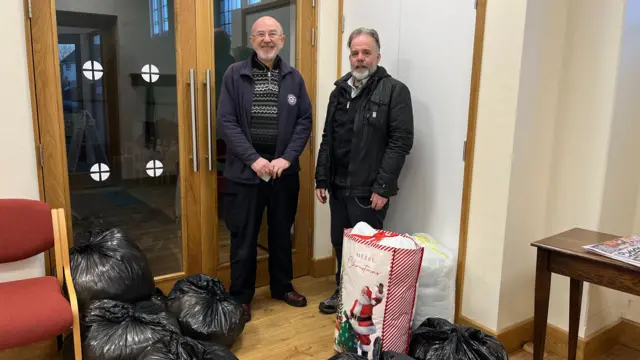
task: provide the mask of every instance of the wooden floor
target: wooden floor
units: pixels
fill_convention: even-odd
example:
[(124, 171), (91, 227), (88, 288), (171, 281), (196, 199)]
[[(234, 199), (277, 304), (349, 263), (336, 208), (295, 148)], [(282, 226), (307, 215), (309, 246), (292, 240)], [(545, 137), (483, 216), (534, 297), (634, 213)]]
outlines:
[[(334, 277), (316, 278), (306, 277), (295, 280), (294, 285), (296, 289), (307, 296), (309, 305), (305, 308), (295, 308), (270, 298), (268, 288), (258, 289), (253, 306), (253, 320), (247, 325), (243, 334), (231, 350), (240, 360), (267, 359), (279, 359), (296, 360), (311, 359), (326, 360), (334, 354), (333, 341), (334, 317), (320, 314), (317, 307), (319, 302), (331, 294), (334, 288)], [(623, 346), (618, 346), (596, 360), (640, 360), (640, 352)], [(32, 351), (28, 351), (29, 355), (16, 357), (17, 352), (4, 352), (0, 351), (0, 360), (41, 360), (57, 359), (56, 355)], [(510, 355), (510, 360), (532, 360), (532, 354), (523, 351)], [(545, 360), (562, 360), (562, 358), (554, 355), (548, 355)]]
[[(307, 277), (296, 280), (293, 285), (308, 297), (309, 306), (301, 309), (291, 307), (281, 302), (270, 299), (268, 289), (264, 288), (258, 290), (254, 304), (254, 320), (248, 324), (240, 340), (232, 349), (240, 360), (265, 359), (286, 359), (294, 360), (311, 359), (326, 360), (334, 354), (333, 341), (334, 317), (320, 314), (317, 308), (319, 302), (331, 294), (334, 288), (334, 276), (318, 279)], [(640, 352), (620, 345), (595, 360), (640, 360)], [(511, 360), (532, 360), (532, 354), (522, 351), (509, 356)], [(563, 360), (560, 356), (549, 355), (544, 360)]]
[(253, 304), (253, 319), (246, 327), (242, 336), (232, 349), (234, 353), (240, 360), (265, 359), (321, 359), (326, 360), (334, 354), (333, 341), (335, 322), (335, 316), (319, 314), (318, 305), (320, 301), (331, 295), (335, 288), (335, 277), (329, 277), (317, 279), (306, 277), (294, 281), (294, 288), (307, 296), (308, 304), (307, 308), (295, 308), (287, 305), (283, 302), (272, 300), (269, 296), (269, 288), (262, 288), (257, 291), (255, 300)]

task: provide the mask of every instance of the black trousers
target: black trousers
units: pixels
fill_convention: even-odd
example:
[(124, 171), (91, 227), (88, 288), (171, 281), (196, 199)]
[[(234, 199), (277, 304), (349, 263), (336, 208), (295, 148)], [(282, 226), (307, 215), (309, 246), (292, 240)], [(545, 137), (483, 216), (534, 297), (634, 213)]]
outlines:
[(294, 223), (296, 214), (300, 184), (299, 174), (295, 173), (255, 185), (249, 185), (228, 181), (225, 204), (225, 220), (231, 235), (230, 259), (231, 273), (230, 295), (243, 304), (250, 304), (255, 294), (257, 259), (257, 242), (264, 209), (267, 208), (269, 254), (268, 264), (270, 275), (270, 285), (272, 297), (281, 297), (293, 290), (291, 282), (293, 277), (291, 229)]
[(336, 284), (339, 288), (340, 282), (341, 266), (342, 260), (343, 238), (344, 230), (353, 227), (359, 222), (365, 222), (375, 229), (382, 229), (383, 225), (389, 206), (389, 202), (380, 210), (375, 210), (371, 208), (371, 201), (369, 197), (359, 197), (347, 196), (336, 193), (332, 193), (330, 197), (331, 229), (331, 241), (336, 254), (337, 262)]

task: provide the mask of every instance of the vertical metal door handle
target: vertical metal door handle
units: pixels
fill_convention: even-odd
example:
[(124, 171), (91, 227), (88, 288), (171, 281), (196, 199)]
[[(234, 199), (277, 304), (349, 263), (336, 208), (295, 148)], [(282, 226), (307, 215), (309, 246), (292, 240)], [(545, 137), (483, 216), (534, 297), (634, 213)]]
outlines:
[(213, 165), (212, 142), (212, 102), (211, 97), (212, 93), (211, 84), (211, 70), (207, 68), (206, 73), (206, 78), (205, 82), (206, 86), (207, 108), (207, 123), (208, 127), (207, 131), (208, 141), (208, 155), (207, 153), (209, 171), (213, 171)]
[(194, 173), (198, 171), (197, 141), (196, 113), (195, 76), (195, 70), (190, 68), (189, 73), (190, 94), (191, 104), (191, 117), (192, 139), (192, 151), (193, 167)]

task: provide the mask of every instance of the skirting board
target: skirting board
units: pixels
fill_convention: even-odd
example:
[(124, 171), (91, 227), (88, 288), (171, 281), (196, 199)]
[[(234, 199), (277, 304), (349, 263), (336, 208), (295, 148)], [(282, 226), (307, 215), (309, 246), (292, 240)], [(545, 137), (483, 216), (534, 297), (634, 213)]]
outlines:
[[(586, 338), (578, 337), (577, 354), (577, 360), (593, 359), (606, 352), (619, 343), (620, 326), (621, 322), (618, 322), (600, 330)], [(545, 345), (545, 351), (564, 357), (568, 356), (568, 332), (555, 326), (548, 324)]]
[(470, 326), (478, 329), (497, 338), (499, 342), (503, 344), (508, 354), (510, 354), (522, 349), (522, 346), (533, 339), (533, 319), (529, 319), (511, 326), (499, 332), (494, 331), (472, 320), (460, 315), (459, 320), (459, 324)]
[(316, 259), (311, 259), (310, 274), (312, 276), (315, 278), (323, 277), (336, 274), (336, 264), (334, 256), (325, 257)]
[[(640, 325), (627, 319), (623, 319), (608, 327), (602, 329), (587, 338), (578, 338), (577, 360), (584, 360), (594, 359), (603, 354), (617, 345), (621, 344), (640, 351), (640, 342), (636, 339), (640, 338)], [(489, 329), (461, 315), (459, 323), (474, 327), (486, 333), (496, 337), (505, 347), (508, 353), (513, 353), (521, 349), (526, 344), (525, 350), (532, 352), (532, 347), (530, 343), (533, 339), (533, 318), (524, 321), (498, 332)], [(548, 324), (544, 351), (564, 357), (568, 356), (568, 332), (552, 325)]]

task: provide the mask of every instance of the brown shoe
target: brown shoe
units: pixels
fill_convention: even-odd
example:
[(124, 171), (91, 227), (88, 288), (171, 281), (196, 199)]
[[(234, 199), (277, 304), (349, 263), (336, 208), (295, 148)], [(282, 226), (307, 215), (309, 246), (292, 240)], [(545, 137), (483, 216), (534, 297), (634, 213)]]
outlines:
[(242, 305), (243, 309), (243, 314), (245, 321), (245, 323), (247, 323), (251, 321), (251, 305), (249, 304), (244, 304)]
[(307, 303), (306, 297), (294, 290), (293, 291), (286, 293), (284, 296), (280, 297), (274, 297), (275, 299), (282, 300), (286, 303), (291, 306), (298, 307), (304, 307), (308, 304)]

